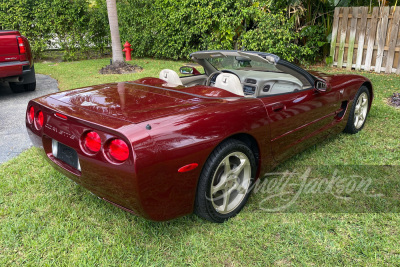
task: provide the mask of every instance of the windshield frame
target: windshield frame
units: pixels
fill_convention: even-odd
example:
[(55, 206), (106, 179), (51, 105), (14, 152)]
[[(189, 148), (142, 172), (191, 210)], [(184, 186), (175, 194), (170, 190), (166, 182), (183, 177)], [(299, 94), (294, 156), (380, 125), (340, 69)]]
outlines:
[(203, 66), (205, 70), (207, 75), (209, 75), (213, 72), (218, 70), (207, 60), (207, 58), (218, 57), (234, 56), (239, 57), (246, 57), (257, 62), (262, 62), (266, 64), (273, 64), (280, 72), (290, 74), (295, 77), (299, 79), (305, 85), (310, 87), (314, 87), (317, 78), (303, 69), (294, 64), (282, 59), (278, 56), (273, 54), (263, 52), (249, 51), (227, 50), (206, 50), (192, 53), (190, 56), (193, 60)]

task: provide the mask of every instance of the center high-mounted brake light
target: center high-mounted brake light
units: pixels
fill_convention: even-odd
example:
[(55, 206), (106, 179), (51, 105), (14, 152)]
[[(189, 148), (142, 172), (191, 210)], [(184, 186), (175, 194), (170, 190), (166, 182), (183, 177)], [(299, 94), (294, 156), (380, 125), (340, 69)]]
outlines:
[(84, 138), (84, 145), (86, 149), (90, 152), (95, 153), (101, 150), (101, 139), (98, 133), (91, 131), (86, 134)]
[(26, 50), (24, 42), (22, 37), (17, 37), (18, 45), (20, 54), (25, 54), (26, 52)]
[(68, 117), (64, 115), (59, 113), (56, 113), (53, 115), (64, 120), (68, 119), (66, 118)]

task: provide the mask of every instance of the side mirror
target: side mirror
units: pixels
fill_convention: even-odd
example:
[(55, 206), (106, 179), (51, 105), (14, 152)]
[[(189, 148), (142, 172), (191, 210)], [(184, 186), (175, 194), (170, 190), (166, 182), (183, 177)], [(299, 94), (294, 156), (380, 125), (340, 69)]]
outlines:
[(187, 75), (189, 74), (198, 75), (202, 74), (194, 67), (188, 66), (182, 66), (180, 69), (180, 73), (183, 74)]
[(325, 92), (329, 91), (330, 87), (326, 82), (321, 80), (317, 80), (315, 83), (315, 89), (319, 92)]
[(189, 74), (193, 74), (193, 69), (195, 68), (188, 66), (184, 66), (180, 68), (180, 73), (183, 74), (187, 74), (185, 75)]

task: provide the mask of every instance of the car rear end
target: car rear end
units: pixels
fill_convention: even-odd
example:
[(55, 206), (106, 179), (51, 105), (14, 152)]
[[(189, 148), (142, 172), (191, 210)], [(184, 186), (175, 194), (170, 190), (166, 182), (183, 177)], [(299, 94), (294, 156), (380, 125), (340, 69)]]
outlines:
[(19, 91), (23, 90), (34, 91), (36, 83), (34, 65), (31, 50), (28, 39), (17, 31), (0, 31), (0, 80), (9, 81), (12, 91)]
[(137, 192), (133, 148), (127, 137), (117, 129), (132, 126), (125, 121), (95, 113), (92, 111), (80, 109), (72, 105), (67, 105), (50, 98), (42, 98), (29, 102), (26, 117), (26, 124), (29, 136), (32, 142), (49, 162), (58, 170), (71, 179), (85, 187), (99, 197), (104, 199), (119, 207), (136, 214), (147, 217), (143, 212)]
[[(197, 181), (205, 161), (218, 142), (215, 138), (206, 138), (203, 131), (207, 128), (204, 108), (210, 111), (229, 100), (210, 97), (202, 97), (186, 92), (144, 84), (139, 81), (106, 84), (91, 86), (40, 97), (29, 102), (26, 114), (26, 126), (31, 140), (45, 158), (57, 169), (98, 196), (118, 206), (148, 219), (159, 221), (172, 219), (192, 212), (197, 185)], [(197, 169), (186, 169), (192, 163), (196, 163)]]

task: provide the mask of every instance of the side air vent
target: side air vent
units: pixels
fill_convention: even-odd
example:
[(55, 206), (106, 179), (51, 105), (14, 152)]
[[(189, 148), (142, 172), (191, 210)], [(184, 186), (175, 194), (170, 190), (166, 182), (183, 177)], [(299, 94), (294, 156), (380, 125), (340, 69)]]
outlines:
[(263, 88), (263, 92), (269, 92), (269, 91), (271, 87), (269, 84), (265, 85)]
[(245, 82), (246, 83), (252, 84), (256, 84), (258, 82), (254, 79), (246, 79)]

